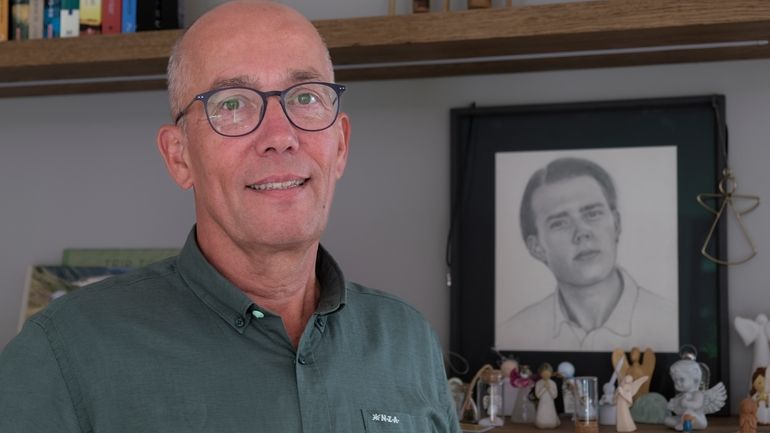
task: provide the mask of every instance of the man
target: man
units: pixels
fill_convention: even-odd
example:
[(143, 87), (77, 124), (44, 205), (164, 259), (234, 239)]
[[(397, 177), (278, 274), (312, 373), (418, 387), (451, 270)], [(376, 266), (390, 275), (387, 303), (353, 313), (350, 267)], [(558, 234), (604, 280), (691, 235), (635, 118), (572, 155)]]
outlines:
[(556, 290), (540, 301), (521, 310), (498, 326), (496, 340), (504, 349), (570, 351), (577, 350), (610, 351), (615, 348), (650, 347), (656, 350), (675, 351), (678, 346), (678, 320), (675, 306), (660, 296), (638, 285), (625, 270), (617, 265), (617, 249), (621, 228), (621, 220), (617, 205), (617, 194), (611, 177), (603, 168), (589, 160), (577, 158), (559, 158), (534, 173), (525, 188), (520, 209), (522, 236), (530, 254), (549, 268), (556, 280)]
[(440, 348), (429, 326), (414, 309), (394, 297), (346, 282), (339, 268), (318, 242), (326, 224), (336, 181), (341, 177), (348, 157), (349, 117), (338, 109), (343, 86), (335, 85), (329, 54), (313, 25), (291, 8), (265, 1), (237, 1), (219, 6), (195, 22), (174, 48), (169, 65), (169, 95), (175, 124), (161, 126), (156, 141), (171, 177), (181, 188), (194, 190), (196, 224), (179, 256), (71, 293), (32, 318), (0, 357), (0, 432), (306, 432), (421, 431), (460, 432), (447, 386)]

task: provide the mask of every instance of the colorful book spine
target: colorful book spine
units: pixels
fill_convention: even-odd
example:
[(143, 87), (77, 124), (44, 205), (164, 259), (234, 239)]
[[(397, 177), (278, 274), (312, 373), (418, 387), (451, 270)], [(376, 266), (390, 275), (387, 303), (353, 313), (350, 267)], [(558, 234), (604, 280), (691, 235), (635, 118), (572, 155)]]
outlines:
[(122, 0), (121, 33), (129, 33), (136, 32), (136, 24), (137, 4), (137, 0)]
[(101, 32), (101, 0), (80, 0), (80, 10), (79, 14), (80, 34), (83, 35), (97, 34)]
[(0, 0), (0, 42), (9, 40), (9, 27), (10, 23), (9, 18), (9, 0)]
[(29, 28), (28, 33), (29, 39), (42, 39), (44, 31), (44, 14), (45, 0), (29, 0)]
[(61, 0), (46, 0), (46, 3), (44, 11), (44, 38), (52, 39), (53, 38), (60, 38), (61, 6)]
[(122, 7), (121, 0), (102, 0), (102, 34), (113, 34), (121, 32), (122, 23), (121, 19), (122, 11)]
[(11, 0), (11, 38), (15, 40), (25, 40), (29, 38), (29, 0)]
[(79, 0), (61, 0), (60, 27), (60, 37), (64, 38), (67, 37), (75, 37), (79, 36), (80, 23), (79, 14)]

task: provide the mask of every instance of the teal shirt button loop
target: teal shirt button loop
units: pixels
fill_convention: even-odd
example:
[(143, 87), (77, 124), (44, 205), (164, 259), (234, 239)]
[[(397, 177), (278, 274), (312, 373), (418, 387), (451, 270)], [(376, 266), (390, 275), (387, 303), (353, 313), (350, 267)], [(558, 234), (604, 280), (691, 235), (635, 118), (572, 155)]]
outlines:
[(265, 317), (264, 313), (258, 310), (253, 310), (252, 313), (253, 317), (257, 318), (255, 319), (260, 319)]

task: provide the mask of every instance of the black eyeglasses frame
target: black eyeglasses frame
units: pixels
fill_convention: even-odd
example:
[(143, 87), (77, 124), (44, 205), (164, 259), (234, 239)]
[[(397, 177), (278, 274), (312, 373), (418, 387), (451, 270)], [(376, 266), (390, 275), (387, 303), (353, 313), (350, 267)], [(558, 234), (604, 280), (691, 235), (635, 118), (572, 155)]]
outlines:
[[(255, 131), (261, 124), (264, 119), (267, 107), (269, 97), (277, 96), (284, 114), (292, 126), (300, 130), (310, 132), (318, 132), (327, 129), (332, 126), (337, 119), (340, 111), (340, 100), (342, 93), (346, 90), (346, 86), (341, 84), (316, 81), (296, 83), (284, 90), (262, 91), (246, 86), (232, 86), (216, 88), (196, 95), (185, 108), (181, 110), (174, 120), (174, 124), (177, 125), (181, 119), (196, 101), (202, 101), (207, 120), (213, 131), (220, 135), (227, 137), (239, 137), (247, 135)], [(208, 111), (207, 102), (212, 95), (227, 89), (243, 89), (253, 91), (261, 97), (263, 104), (260, 113), (260, 117), (254, 128), (244, 133), (233, 135), (225, 134), (217, 130), (212, 123)], [(284, 102), (285, 95), (290, 91), (296, 87), (309, 84), (317, 84), (324, 85), (333, 89), (337, 95), (336, 111), (332, 120), (328, 126), (317, 129), (307, 129), (296, 125), (287, 112)]]

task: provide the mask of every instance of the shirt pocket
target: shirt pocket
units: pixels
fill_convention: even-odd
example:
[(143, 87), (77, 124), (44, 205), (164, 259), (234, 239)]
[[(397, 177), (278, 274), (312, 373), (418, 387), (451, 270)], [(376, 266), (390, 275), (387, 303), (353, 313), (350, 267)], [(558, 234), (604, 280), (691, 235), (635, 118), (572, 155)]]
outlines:
[(405, 412), (401, 412), (372, 409), (362, 409), (361, 412), (363, 419), (366, 433), (435, 433), (435, 431), (430, 425), (428, 418), (424, 416), (414, 415)]

